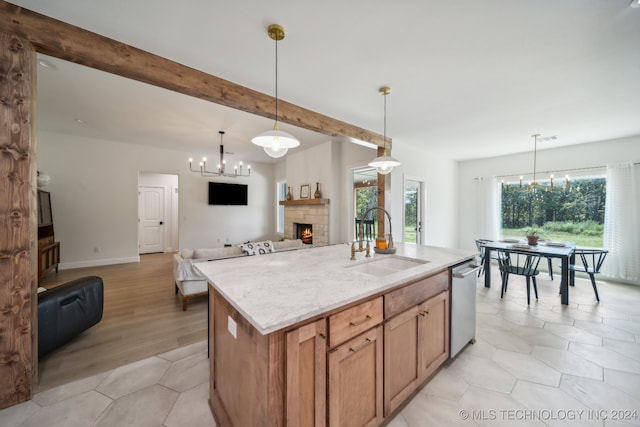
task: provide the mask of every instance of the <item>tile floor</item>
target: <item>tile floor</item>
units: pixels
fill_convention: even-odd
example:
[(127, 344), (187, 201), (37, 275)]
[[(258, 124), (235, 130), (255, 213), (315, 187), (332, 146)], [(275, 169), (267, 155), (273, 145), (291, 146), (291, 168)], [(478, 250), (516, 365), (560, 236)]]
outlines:
[[(553, 282), (543, 275), (539, 280), (540, 299), (527, 307), (523, 281), (512, 277), (506, 297), (501, 300), (498, 286), (485, 290), (482, 279), (477, 282), (477, 341), (444, 367), (388, 425), (394, 427), (452, 426), (458, 425), (481, 426), (619, 426), (640, 425), (640, 286), (600, 283), (601, 304), (596, 302), (589, 282), (579, 279), (570, 291), (570, 306), (561, 306), (557, 295), (558, 279)], [(0, 411), (0, 426), (48, 426), (133, 426), (137, 427), (152, 426), (216, 426), (208, 407), (208, 365), (205, 342), (201, 342), (36, 394), (32, 400)]]

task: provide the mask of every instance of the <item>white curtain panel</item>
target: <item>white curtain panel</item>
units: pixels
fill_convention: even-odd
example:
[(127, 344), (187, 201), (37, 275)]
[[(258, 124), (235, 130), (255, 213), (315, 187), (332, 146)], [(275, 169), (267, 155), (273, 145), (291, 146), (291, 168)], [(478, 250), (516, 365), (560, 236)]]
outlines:
[(603, 245), (609, 252), (601, 270), (603, 275), (614, 280), (640, 285), (640, 203), (637, 166), (631, 163), (621, 163), (613, 165), (607, 165), (606, 199)]
[(501, 222), (500, 206), (501, 204), (501, 193), (498, 189), (498, 183), (496, 178), (490, 177), (477, 177), (478, 187), (477, 195), (478, 197), (477, 207), (478, 205), (478, 228), (479, 234), (477, 238), (496, 240), (499, 238), (499, 234)]

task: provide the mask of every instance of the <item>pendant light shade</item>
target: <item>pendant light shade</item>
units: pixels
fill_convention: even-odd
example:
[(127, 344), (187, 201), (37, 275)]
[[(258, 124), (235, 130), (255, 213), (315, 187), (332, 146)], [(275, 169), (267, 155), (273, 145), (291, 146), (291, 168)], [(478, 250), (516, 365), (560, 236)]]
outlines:
[(383, 147), (384, 151), (383, 156), (377, 157), (367, 164), (370, 166), (376, 168), (377, 172), (382, 175), (386, 175), (390, 173), (394, 167), (401, 165), (401, 162), (394, 158), (386, 155), (386, 97), (391, 91), (390, 87), (384, 87), (379, 88), (379, 93), (383, 95), (384, 99), (384, 109), (383, 142), (384, 146)]
[(275, 123), (273, 129), (264, 132), (252, 138), (252, 143), (262, 147), (267, 155), (273, 158), (279, 158), (287, 154), (289, 148), (293, 148), (299, 146), (300, 142), (292, 135), (286, 132), (279, 130), (278, 121), (278, 52), (277, 47), (280, 40), (284, 39), (285, 35), (284, 28), (278, 24), (273, 24), (268, 27), (268, 36), (275, 41), (276, 50), (275, 59), (276, 70), (275, 73)]
[(393, 167), (400, 166), (401, 162), (394, 158), (389, 156), (381, 156), (376, 158), (367, 165), (376, 168), (378, 173), (383, 175), (387, 175), (392, 171)]
[(270, 157), (277, 158), (283, 157), (287, 152), (289, 148), (297, 147), (300, 143), (295, 137), (288, 133), (278, 129), (274, 129), (263, 132), (252, 139), (252, 142), (257, 145), (263, 147), (264, 150)]

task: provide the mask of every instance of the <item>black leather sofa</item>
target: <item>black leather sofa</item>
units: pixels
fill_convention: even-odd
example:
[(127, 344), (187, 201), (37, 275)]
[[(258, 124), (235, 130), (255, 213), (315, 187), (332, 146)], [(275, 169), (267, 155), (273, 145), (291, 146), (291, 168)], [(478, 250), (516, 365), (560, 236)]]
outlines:
[(104, 287), (102, 278), (95, 276), (87, 276), (66, 283), (52, 289), (38, 294), (38, 356), (41, 357), (63, 344), (69, 341), (85, 330), (101, 321), (103, 313), (104, 301)]

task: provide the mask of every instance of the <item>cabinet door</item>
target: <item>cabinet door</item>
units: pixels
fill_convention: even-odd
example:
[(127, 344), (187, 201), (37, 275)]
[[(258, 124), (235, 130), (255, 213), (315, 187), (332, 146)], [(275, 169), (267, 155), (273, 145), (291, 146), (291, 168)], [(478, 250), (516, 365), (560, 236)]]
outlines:
[(330, 351), (328, 357), (329, 379), (329, 427), (366, 427), (379, 425), (383, 419), (383, 335), (382, 326), (377, 326), (346, 342), (342, 345)]
[(430, 376), (449, 356), (449, 292), (445, 291), (437, 295), (420, 304), (419, 309), (420, 320), (419, 323), (419, 338), (421, 381)]
[(384, 413), (385, 417), (398, 407), (415, 389), (419, 384), (420, 379), (419, 352), (418, 342), (419, 320), (422, 316), (419, 312), (419, 307), (416, 305), (384, 323)]
[(326, 320), (322, 319), (296, 329), (286, 334), (286, 425), (292, 427), (325, 427), (326, 421)]

